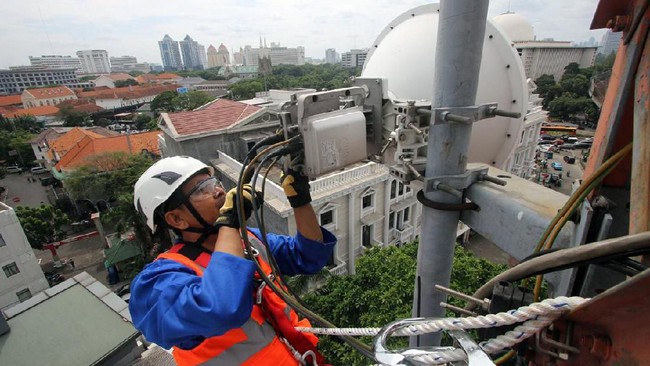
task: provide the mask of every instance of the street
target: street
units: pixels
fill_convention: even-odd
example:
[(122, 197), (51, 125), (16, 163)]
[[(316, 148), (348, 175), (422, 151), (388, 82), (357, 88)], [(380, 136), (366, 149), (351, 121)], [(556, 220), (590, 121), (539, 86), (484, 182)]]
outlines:
[[(51, 190), (51, 187), (43, 187), (38, 179), (38, 175), (32, 176), (32, 173), (15, 174), (6, 174), (5, 178), (0, 180), (0, 185), (6, 189), (2, 194), (0, 198), (5, 204), (15, 209), (17, 206), (38, 207), (43, 203), (50, 204), (48, 197), (47, 190)], [(28, 178), (34, 178), (35, 181), (29, 183)]]
[[(565, 150), (553, 153), (553, 158), (549, 159), (546, 159), (547, 163), (547, 170), (540, 173), (545, 174), (552, 174), (561, 175), (562, 185), (559, 187), (552, 185), (549, 188), (570, 196), (572, 192), (571, 184), (577, 179), (582, 179), (583, 175), (583, 169), (580, 163), (583, 150), (577, 149), (575, 150)], [(553, 169), (550, 165), (554, 162), (561, 163), (563, 168), (561, 171)], [(564, 156), (575, 157), (575, 164), (570, 164), (564, 161)]]

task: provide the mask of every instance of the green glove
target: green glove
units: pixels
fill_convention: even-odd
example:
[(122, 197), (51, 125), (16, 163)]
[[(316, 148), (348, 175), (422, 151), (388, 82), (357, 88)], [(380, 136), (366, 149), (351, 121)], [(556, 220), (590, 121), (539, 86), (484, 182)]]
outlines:
[(292, 208), (294, 208), (303, 206), (311, 202), (311, 199), (309, 181), (307, 177), (301, 173), (290, 168), (282, 175), (281, 184)]
[[(220, 210), (220, 215), (215, 222), (215, 226), (225, 226), (233, 228), (240, 228), (240, 224), (238, 214), (239, 207), (236, 206), (237, 188), (233, 188), (227, 192), (225, 201)], [(247, 220), (251, 215), (253, 207), (260, 207), (264, 201), (260, 192), (256, 190), (255, 202), (252, 195), (253, 190), (251, 184), (245, 184), (242, 188), (244, 209), (244, 218)]]

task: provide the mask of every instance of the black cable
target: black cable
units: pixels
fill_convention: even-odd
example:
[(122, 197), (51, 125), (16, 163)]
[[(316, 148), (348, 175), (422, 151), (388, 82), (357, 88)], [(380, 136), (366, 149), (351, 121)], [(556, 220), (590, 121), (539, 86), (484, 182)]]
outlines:
[[(243, 212), (243, 202), (240, 198), (243, 192), (243, 179), (250, 167), (247, 165), (243, 164), (238, 181), (236, 200), (238, 217), (241, 224), (240, 232), (240, 236), (248, 253), (248, 258), (254, 262), (260, 276), (265, 283), (288, 304), (293, 305), (292, 308), (303, 316), (315, 322), (331, 328), (336, 326), (304, 307), (299, 304), (273, 282), (263, 271), (257, 259), (252, 255), (253, 251), (245, 229), (246, 224)], [(369, 346), (350, 336), (337, 336), (356, 350), (375, 362), (374, 354)], [(300, 138), (299, 134), (290, 139), (268, 147), (250, 160), (250, 164), (256, 164), (258, 159), (263, 155), (269, 152), (279, 146), (288, 144)], [(246, 157), (245, 163), (249, 163), (249, 157)]]

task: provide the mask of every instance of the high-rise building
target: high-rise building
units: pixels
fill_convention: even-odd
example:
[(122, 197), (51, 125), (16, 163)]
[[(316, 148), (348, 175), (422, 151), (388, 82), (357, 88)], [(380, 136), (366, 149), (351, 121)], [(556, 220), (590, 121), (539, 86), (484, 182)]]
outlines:
[(53, 55), (43, 55), (39, 57), (29, 56), (30, 61), (31, 65), (36, 67), (50, 69), (76, 69), (80, 71), (82, 70), (81, 62), (79, 58), (75, 58), (71, 56)]
[(201, 60), (198, 42), (194, 41), (189, 35), (185, 35), (187, 36), (180, 42), (181, 53), (183, 58), (184, 69), (193, 69), (198, 70), (203, 69), (201, 62)]
[(367, 56), (370, 49), (352, 49), (348, 52), (344, 52), (341, 56), (341, 65), (346, 68), (361, 67), (364, 65)]
[(496, 16), (492, 19), (514, 44), (521, 58), (524, 68), (526, 78), (534, 80), (545, 74), (553, 75), (556, 81), (560, 80), (564, 72), (564, 68), (571, 63), (578, 63), (581, 68), (586, 68), (592, 66), (595, 59), (596, 47), (575, 47), (571, 41), (560, 41), (548, 40), (536, 41), (532, 25), (521, 15), (509, 12)]
[(203, 69), (209, 68), (208, 67), (208, 63), (206, 54), (206, 50), (204, 45), (199, 44), (198, 47), (199, 57), (202, 68)]
[(75, 69), (46, 69), (30, 66), (25, 68), (14, 67), (9, 70), (0, 70), (0, 93), (8, 93), (6, 94), (21, 93), (24, 89), (41, 87), (49, 85), (64, 85), (71, 88), (88, 87), (90, 83), (80, 83), (77, 78)]
[(333, 64), (341, 62), (340, 61), (339, 55), (334, 48), (330, 48), (326, 50), (325, 61), (325, 63)]
[(287, 64), (292, 65), (304, 65), (305, 61), (305, 49), (301, 46), (294, 48), (283, 47), (278, 43), (272, 42), (270, 47), (267, 47), (265, 40), (263, 45), (260, 38), (260, 48), (253, 48), (247, 44), (244, 49), (244, 57), (243, 64), (249, 66), (258, 66), (259, 59), (265, 55), (268, 55), (273, 65)]
[(104, 50), (81, 50), (76, 53), (79, 58), (80, 59), (83, 73), (88, 74), (106, 74), (111, 72), (110, 63), (109, 59), (108, 52)]
[(603, 54), (607, 56), (613, 52), (616, 52), (619, 46), (622, 36), (622, 32), (613, 32), (609, 29), (603, 36), (601, 43), (601, 45), (598, 50), (598, 53)]
[(207, 50), (208, 67), (211, 68), (217, 67), (218, 59), (217, 49), (212, 45), (210, 45)]
[(234, 63), (237, 65), (244, 65), (244, 50), (240, 47), (239, 51), (238, 52), (234, 52), (233, 56), (234, 60)]
[(175, 41), (167, 34), (163, 38), (163, 40), (158, 42), (161, 54), (161, 57), (163, 65), (163, 69), (167, 71), (170, 70), (183, 70), (183, 62), (181, 58), (181, 55), (179, 46), (179, 42)]
[(151, 71), (151, 65), (147, 63), (138, 63), (136, 57), (132, 56), (121, 56), (119, 57), (110, 57), (111, 69), (112, 73), (128, 73), (134, 71), (142, 72), (143, 73), (147, 73)]
[(225, 66), (230, 64), (230, 54), (226, 46), (222, 43), (221, 43), (218, 49), (217, 54), (217, 66)]

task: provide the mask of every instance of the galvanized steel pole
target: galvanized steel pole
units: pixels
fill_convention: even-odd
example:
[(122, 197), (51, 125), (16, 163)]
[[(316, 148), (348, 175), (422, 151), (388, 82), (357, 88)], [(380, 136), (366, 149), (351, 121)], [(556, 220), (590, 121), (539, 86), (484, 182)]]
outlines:
[[(442, 0), (440, 6), (432, 108), (451, 107), (475, 106), (489, 0)], [(446, 295), (434, 290), (436, 283), (445, 287), (449, 285), (457, 225), (460, 216), (459, 212), (434, 210), (423, 206), (423, 213), (414, 294), (413, 317), (444, 317), (444, 309), (439, 306), (440, 302), (446, 301)], [(431, 125), (429, 130), (428, 151), (428, 159), (426, 167), (426, 177), (462, 174), (466, 169), (471, 130), (471, 124), (450, 122), (445, 124)], [(431, 334), (410, 338), (411, 346), (435, 346), (440, 344), (440, 334)], [(427, 199), (437, 202), (454, 204), (459, 203), (459, 198), (442, 191), (435, 191), (424, 194)]]

